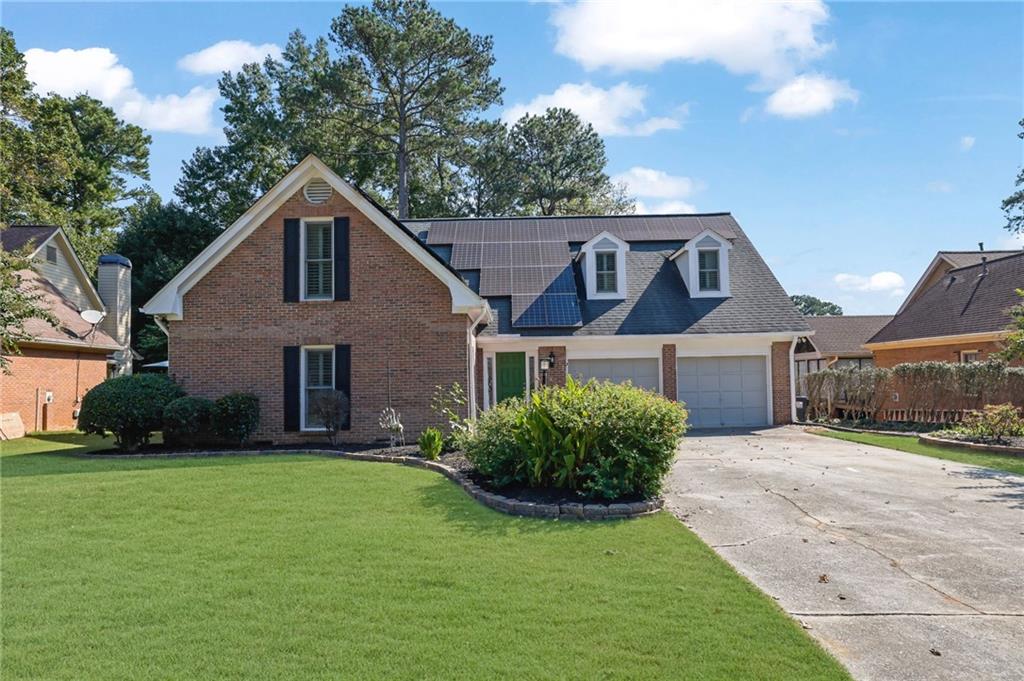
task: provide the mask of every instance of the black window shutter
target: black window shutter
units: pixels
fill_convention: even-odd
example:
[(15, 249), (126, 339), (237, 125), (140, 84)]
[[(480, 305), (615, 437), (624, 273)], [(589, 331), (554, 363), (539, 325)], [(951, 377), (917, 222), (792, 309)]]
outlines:
[(351, 345), (335, 345), (335, 390), (344, 392), (349, 401), (349, 408), (342, 425), (342, 430), (349, 430), (351, 427), (351, 416), (353, 400), (351, 390)]
[(349, 217), (334, 217), (334, 301), (350, 301), (350, 268)]
[(298, 431), (300, 427), (300, 409), (301, 371), (300, 354), (301, 350), (299, 346), (285, 346), (283, 350), (283, 380), (284, 392), (283, 396), (284, 426), (284, 431)]
[(283, 302), (299, 302), (300, 233), (300, 219), (284, 219), (283, 275)]

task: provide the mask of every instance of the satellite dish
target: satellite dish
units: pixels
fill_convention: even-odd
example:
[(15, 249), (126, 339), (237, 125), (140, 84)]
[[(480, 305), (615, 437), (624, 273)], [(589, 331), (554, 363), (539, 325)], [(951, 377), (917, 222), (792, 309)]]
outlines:
[(87, 309), (80, 312), (81, 319), (94, 326), (100, 322), (106, 314), (96, 309)]

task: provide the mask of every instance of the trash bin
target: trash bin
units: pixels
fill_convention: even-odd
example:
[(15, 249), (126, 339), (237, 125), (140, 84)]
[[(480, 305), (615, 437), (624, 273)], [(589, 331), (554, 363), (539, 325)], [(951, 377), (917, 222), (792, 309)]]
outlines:
[(806, 421), (807, 406), (809, 402), (808, 398), (804, 396), (797, 396), (796, 399), (797, 420), (801, 422)]

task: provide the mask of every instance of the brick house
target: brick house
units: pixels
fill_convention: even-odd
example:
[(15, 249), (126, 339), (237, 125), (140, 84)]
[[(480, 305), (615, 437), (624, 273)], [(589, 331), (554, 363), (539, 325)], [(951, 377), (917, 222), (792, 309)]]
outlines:
[(567, 376), (628, 381), (688, 403), (694, 424), (752, 426), (791, 421), (793, 411), (792, 354), (797, 338), (808, 334), (807, 325), (731, 215), (645, 216), (408, 220), (402, 223), (311, 155), (295, 167), (143, 307), (169, 335), (169, 373), (191, 393), (214, 398), (233, 390), (253, 391), (261, 398), (262, 420), (257, 439), (297, 443), (322, 436), (311, 402), (321, 390), (342, 389), (351, 399), (345, 439), (365, 442), (381, 438), (378, 415), (388, 403), (400, 413), (409, 436), (438, 423), (429, 406), (435, 386), (459, 382), (468, 389), (470, 415), (511, 395), (525, 395), (541, 384), (562, 384)]
[(798, 394), (806, 394), (806, 376), (825, 369), (847, 367), (859, 368), (875, 366), (872, 352), (862, 345), (892, 319), (893, 315), (841, 315), (837, 316), (807, 316), (806, 320), (814, 335), (799, 339), (794, 358)]
[[(66, 430), (75, 428), (81, 399), (88, 390), (111, 375), (131, 372), (130, 329), (130, 261), (118, 255), (101, 255), (98, 268), (98, 288), (94, 286), (63, 230), (56, 226), (22, 225), (0, 229), (0, 246), (7, 251), (26, 250), (34, 268), (18, 272), (23, 287), (40, 295), (42, 303), (58, 321), (56, 326), (39, 319), (27, 320), (25, 329), (32, 339), (19, 344), (20, 355), (10, 356), (10, 374), (0, 374), (0, 439), (19, 437), (26, 431)], [(82, 313), (87, 310), (95, 311), (95, 317), (103, 316), (97, 324), (90, 323)]]
[[(1011, 320), (1008, 309), (1022, 301), (1014, 291), (1024, 285), (1024, 251), (978, 252), (969, 253), (957, 252), (942, 252), (937, 256), (894, 318), (869, 339), (863, 346), (872, 352), (877, 366), (891, 367), (901, 363), (926, 361), (965, 362), (986, 360), (1001, 349)], [(948, 257), (951, 253), (957, 257), (952, 260)]]

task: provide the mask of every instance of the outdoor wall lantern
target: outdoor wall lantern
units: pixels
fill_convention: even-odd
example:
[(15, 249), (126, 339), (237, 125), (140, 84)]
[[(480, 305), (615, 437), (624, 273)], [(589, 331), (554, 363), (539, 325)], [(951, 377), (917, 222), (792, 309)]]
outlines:
[(556, 357), (553, 351), (546, 357), (540, 358), (539, 362), (542, 381), (542, 385), (546, 385), (547, 372), (555, 367), (556, 363)]

